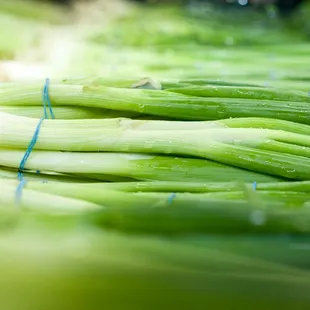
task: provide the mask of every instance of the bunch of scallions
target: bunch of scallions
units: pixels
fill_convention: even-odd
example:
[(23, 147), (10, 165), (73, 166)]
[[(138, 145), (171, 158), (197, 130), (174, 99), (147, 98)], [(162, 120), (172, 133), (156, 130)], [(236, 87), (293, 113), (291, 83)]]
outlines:
[[(158, 206), (171, 207), (176, 211), (178, 205), (200, 206), (212, 201), (241, 205), (253, 201), (263, 206), (267, 205), (282, 218), (282, 212), (304, 212), (310, 205), (310, 98), (306, 92), (285, 90), (245, 84), (234, 84), (204, 80), (157, 81), (147, 78), (138, 81), (128, 80), (105, 81), (102, 77), (51, 81), (49, 88), (49, 95), (56, 119), (44, 119), (34, 148), (26, 162), (24, 172), (28, 181), (22, 193), (21, 208), (68, 213), (126, 206), (126, 212), (140, 206), (154, 207)], [(18, 183), (16, 179), (21, 160), (33, 136), (43, 112), (40, 82), (2, 84), (0, 89), (1, 145), (0, 155), (1, 175), (1, 187), (6, 189), (1, 197), (1, 205), (14, 204), (14, 197)], [(202, 228), (197, 224), (197, 230), (208, 230), (212, 228), (206, 220)], [(248, 207), (243, 212), (252, 213)], [(264, 229), (274, 229), (265, 224)], [(42, 206), (42, 200), (48, 202)]]

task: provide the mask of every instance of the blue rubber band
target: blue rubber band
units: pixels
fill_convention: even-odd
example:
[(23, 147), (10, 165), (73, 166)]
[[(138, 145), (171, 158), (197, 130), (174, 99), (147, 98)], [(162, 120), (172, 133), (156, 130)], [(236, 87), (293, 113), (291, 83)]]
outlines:
[(254, 182), (253, 183), (252, 187), (255, 192), (257, 189), (257, 182), (256, 181)]
[(171, 193), (173, 194), (169, 195), (168, 200), (168, 204), (172, 204), (173, 200), (174, 200), (175, 197), (176, 199), (176, 193)]

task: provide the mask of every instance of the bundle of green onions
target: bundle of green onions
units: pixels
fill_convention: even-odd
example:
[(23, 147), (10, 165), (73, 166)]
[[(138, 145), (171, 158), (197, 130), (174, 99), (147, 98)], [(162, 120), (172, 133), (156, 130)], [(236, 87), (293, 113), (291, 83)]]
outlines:
[[(113, 212), (120, 213), (128, 212), (134, 217), (142, 206), (176, 206), (179, 213), (187, 205), (191, 205), (194, 218), (194, 209), (210, 203), (218, 203), (223, 207), (217, 207), (220, 215), (224, 213), (228, 206), (240, 205), (243, 219), (251, 213), (252, 208), (244, 208), (250, 203), (255, 208), (264, 206), (266, 213), (272, 212), (275, 217), (283, 217), (282, 212), (293, 205), (298, 217), (310, 203), (310, 110), (308, 93), (300, 91), (290, 91), (254, 85), (198, 80), (164, 81), (160, 83), (151, 79), (107, 81), (101, 78), (55, 80), (50, 85), (49, 94), (56, 118), (52, 120), (45, 119), (40, 128), (38, 139), (25, 167), (29, 181), (24, 190), (21, 204), (26, 208), (38, 209), (43, 199), (48, 199), (51, 204), (42, 209), (50, 212), (53, 208), (53, 194), (57, 200), (54, 212), (88, 211), (106, 208), (103, 224), (115, 226)], [(1, 204), (13, 204), (18, 182), (14, 179), (21, 160), (32, 138), (42, 112), (39, 84), (35, 82), (2, 84), (0, 89), (1, 147), (0, 152), (1, 182), (6, 194), (1, 196)], [(153, 209), (147, 208), (151, 222)], [(202, 230), (213, 230), (209, 224)], [(209, 208), (203, 208), (207, 215), (211, 212)], [(285, 224), (286, 229), (290, 231), (290, 225)], [(197, 223), (197, 230), (203, 229)], [(265, 224), (267, 230), (272, 229)]]

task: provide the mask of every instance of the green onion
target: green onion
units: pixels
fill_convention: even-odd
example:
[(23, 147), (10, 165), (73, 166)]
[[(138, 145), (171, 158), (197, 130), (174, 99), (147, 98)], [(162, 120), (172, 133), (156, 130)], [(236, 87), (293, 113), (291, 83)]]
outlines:
[[(115, 153), (81, 153), (37, 151), (33, 151), (30, 156), (24, 168), (32, 170), (52, 171), (60, 173), (76, 174), (94, 179), (93, 174), (102, 174), (106, 175), (128, 177), (140, 180), (151, 180), (174, 181), (186, 180), (187, 181), (211, 181), (226, 182), (232, 179), (245, 182), (274, 182), (277, 178), (232, 167), (206, 160), (189, 158), (183, 158), (164, 156), (157, 156), (137, 154)], [(0, 161), (1, 165), (13, 168), (18, 168), (25, 151), (19, 150), (0, 150)]]
[[(67, 174), (63, 174), (54, 172), (40, 171), (40, 173), (34, 170), (28, 170), (25, 172), (23, 172), (24, 177), (28, 180), (38, 181), (45, 182), (71, 182), (75, 183), (82, 182), (99, 182), (98, 180), (94, 179), (88, 178), (84, 175), (83, 177), (81, 176)], [(0, 178), (7, 179), (15, 179), (16, 181), (18, 174), (18, 169), (4, 167), (0, 167)], [(102, 180), (105, 180), (105, 175), (102, 175)], [(121, 179), (117, 181), (125, 181)]]
[[(235, 232), (246, 230), (250, 232), (260, 231), (271, 232), (310, 232), (309, 212), (307, 206), (310, 202), (310, 194), (305, 192), (281, 191), (261, 191), (257, 192), (247, 191), (234, 191), (202, 193), (177, 193), (171, 200), (171, 194), (154, 192), (140, 193), (130, 193), (108, 190), (98, 186), (75, 187), (71, 184), (47, 183), (31, 183), (25, 186), (25, 190), (29, 190), (29, 201), (44, 197), (35, 194), (43, 192), (52, 195), (50, 203), (54, 203), (52, 198), (61, 196), (89, 202), (106, 207), (99, 219), (106, 228), (115, 227), (121, 229), (127, 228), (131, 231), (141, 230), (151, 232), (198, 233), (216, 231), (222, 233), (226, 231)], [(0, 180), (0, 185), (5, 184), (5, 188), (16, 188), (18, 181)], [(5, 194), (1, 201), (9, 203), (13, 201), (14, 195), (10, 198)], [(304, 224), (296, 228), (295, 221), (304, 217)], [(27, 192), (23, 197), (24, 201), (28, 202)], [(255, 218), (258, 212), (259, 219)], [(36, 188), (35, 192), (31, 188)], [(121, 213), (121, 219), (118, 218)]]
[[(209, 85), (205, 85), (203, 86), (192, 86), (176, 88), (172, 88), (168, 89), (170, 91), (187, 95), (195, 96), (200, 97), (210, 97), (233, 98), (253, 99), (258, 100), (268, 100), (298, 102), (310, 102), (310, 98), (307, 92), (298, 91), (294, 91), (279, 89), (272, 88), (250, 87), (244, 87)], [(262, 104), (267, 106), (266, 102)]]
[[(107, 207), (114, 206), (148, 206), (167, 205), (175, 200), (170, 198), (171, 193), (177, 193), (177, 200), (190, 202), (212, 200), (246, 201), (251, 198), (261, 202), (268, 203), (275, 202), (277, 203), (282, 202), (289, 206), (293, 205), (296, 207), (310, 201), (310, 189), (309, 182), (297, 182), (300, 184), (294, 185), (294, 182), (281, 184), (276, 184), (260, 183), (260, 189), (253, 194), (251, 184), (244, 185), (241, 183), (218, 183), (216, 182), (204, 184), (184, 182), (180, 184), (177, 182), (145, 182), (140, 184), (132, 182), (120, 183), (86, 183), (82, 184), (51, 182), (46, 183), (38, 182), (27, 182), (27, 188), (52, 194), (67, 197), (89, 201), (99, 205), (102, 204)], [(11, 180), (7, 180), (7, 184), (13, 184), (18, 185), (18, 181)], [(119, 195), (114, 191), (120, 191)], [(140, 188), (144, 189), (141, 193)]]
[[(170, 206), (168, 202), (167, 196), (159, 203), (147, 206), (123, 206), (107, 208), (100, 215), (95, 217), (94, 221), (99, 223), (104, 228), (108, 228), (117, 229), (128, 233), (175, 234), (187, 235), (203, 233), (231, 234), (236, 233), (245, 233), (249, 235), (252, 233), (310, 233), (309, 208), (309, 199), (307, 203), (302, 203), (297, 207), (288, 207), (284, 201), (263, 201), (251, 203), (245, 201), (235, 200), (223, 200), (214, 198), (198, 199), (187, 197), (187, 199), (177, 194)], [(142, 198), (147, 196), (138, 195)]]
[[(163, 90), (135, 89), (114, 88), (101, 86), (65, 85), (66, 84), (51, 84), (49, 90), (51, 99), (53, 106), (80, 106), (100, 108), (123, 111), (128, 111), (151, 115), (187, 120), (213, 120), (234, 117), (263, 117), (281, 119), (301, 123), (310, 124), (309, 113), (310, 115), (310, 108), (308, 102), (283, 101), (267, 100), (258, 100), (238, 98), (209, 98), (188, 96)], [(41, 98), (41, 90), (42, 86), (38, 84), (32, 85), (16, 85), (16, 87), (8, 87), (1, 90), (0, 106), (25, 106), (42, 105)]]
[[(101, 77), (85, 77), (81, 78), (69, 78), (58, 81), (66, 84), (77, 85), (89, 85), (104, 86), (120, 88), (133, 88), (133, 85), (137, 83), (138, 79), (114, 79), (109, 78), (109, 79)], [(187, 87), (193, 85), (207, 85), (230, 86), (238, 86), (242, 87), (246, 86), (253, 87), (264, 87), (259, 85), (253, 84), (232, 82), (220, 81), (215, 80), (197, 79), (189, 79), (185, 80), (165, 80), (161, 81), (163, 89), (178, 88)]]
[[(70, 198), (53, 195), (32, 190), (28, 189), (23, 189), (18, 207), (24, 210), (47, 213), (64, 214), (75, 214), (88, 212), (92, 212), (100, 209), (100, 206), (86, 201)], [(10, 207), (14, 208), (14, 205), (16, 198), (17, 181), (9, 182), (5, 179), (0, 179), (1, 188), (0, 205), (5, 205), (6, 207)]]
[[(257, 84), (245, 83), (239, 82), (214, 80), (204, 79), (183, 79), (178, 82), (182, 85), (183, 84), (187, 86), (205, 86), (209, 85), (218, 86), (226, 86), (245, 87), (257, 87), (261, 89), (261, 88), (265, 87), (265, 86)], [(172, 85), (168, 88), (173, 88), (173, 85)]]
[[(79, 151), (95, 152), (100, 151), (119, 152), (142, 153), (170, 154), (194, 157), (199, 157), (250, 170), (282, 177), (301, 180), (309, 180), (310, 176), (310, 136), (277, 130), (250, 128), (211, 128), (195, 130), (140, 130), (130, 129), (130, 124), (117, 120), (68, 121), (46, 120), (42, 126), (36, 148), (44, 150)], [(2, 147), (27, 148), (37, 124), (36, 120), (1, 113), (3, 117), (1, 131)], [(2, 166), (5, 159), (1, 159)]]
[[(124, 117), (133, 118), (140, 117), (142, 114), (131, 112), (123, 112), (111, 110), (103, 109), (92, 108), (76, 107), (61, 107), (57, 106), (52, 108), (56, 119), (87, 119), (110, 118), (115, 118)], [(42, 107), (36, 106), (29, 106), (25, 107), (15, 106), (0, 106), (0, 112), (10, 113), (15, 115), (28, 117), (35, 118), (39, 118), (43, 116), (43, 112)]]
[[(145, 181), (143, 182), (126, 182), (104, 183), (96, 183), (88, 184), (90, 183), (78, 184), (53, 184), (52, 187), (56, 189), (77, 188), (75, 189), (84, 188), (89, 188), (101, 190), (113, 190), (129, 192), (179, 192), (202, 193), (214, 192), (235, 191), (249, 190), (253, 188), (253, 183), (247, 183), (235, 181), (229, 182), (198, 182), (164, 181)], [(258, 183), (256, 186), (256, 191), (282, 191), (301, 192), (310, 193), (310, 181), (303, 181), (301, 182), (278, 182)], [(28, 186), (36, 190), (42, 190), (47, 187), (45, 183), (33, 182), (28, 182)]]

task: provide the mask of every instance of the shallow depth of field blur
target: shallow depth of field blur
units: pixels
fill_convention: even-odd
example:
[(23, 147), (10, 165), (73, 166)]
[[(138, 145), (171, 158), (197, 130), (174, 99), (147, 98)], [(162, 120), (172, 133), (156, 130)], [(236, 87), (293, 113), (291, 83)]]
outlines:
[[(2, 207), (0, 214), (0, 310), (113, 309), (137, 310), (142, 309), (278, 309), (310, 309), (310, 245), (308, 236), (288, 235), (228, 235), (187, 236), (131, 234), (123, 233), (122, 229), (105, 231), (94, 218), (52, 217), (30, 213), (25, 215)], [(310, 91), (310, 1), (306, 1), (290, 13), (281, 14), (273, 3), (249, 6), (246, 1), (227, 1), (226, 5), (213, 1), (148, 1), (147, 5), (136, 1), (114, 0), (77, 0), (65, 5), (46, 0), (0, 0), (0, 82), (42, 80), (42, 87), (46, 78), (61, 78), (99, 76), (108, 79), (139, 79), (147, 77), (162, 79), (200, 78), (251, 83)], [(122, 215), (114, 214), (115, 218), (122, 224)], [(298, 217), (297, 222), (302, 224), (303, 218)], [(143, 216), (134, 220), (143, 222)]]
[(146, 76), (157, 78), (182, 78), (199, 77), (230, 80), (263, 83), (282, 86), (287, 85), (289, 78), (297, 88), (306, 89), (307, 85), (303, 81), (308, 75), (310, 26), (309, 17), (310, 2), (306, 1), (291, 14), (282, 16), (273, 5), (248, 6), (239, 4), (215, 5), (218, 1), (185, 1), (185, 5), (177, 1), (149, 1), (149, 5), (137, 1), (113, 0), (86, 0), (72, 1), (70, 6), (56, 5), (49, 1), (12, 0), (8, 1), (0, 0), (1, 23), (0, 44), (0, 80), (22, 80), (61, 77), (98, 75), (110, 78), (139, 78)]

